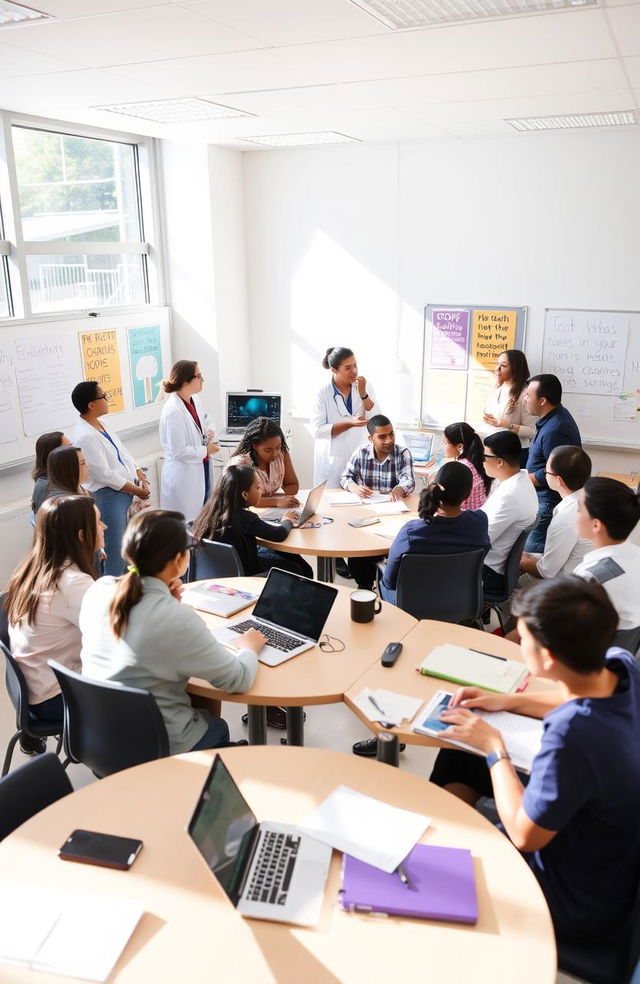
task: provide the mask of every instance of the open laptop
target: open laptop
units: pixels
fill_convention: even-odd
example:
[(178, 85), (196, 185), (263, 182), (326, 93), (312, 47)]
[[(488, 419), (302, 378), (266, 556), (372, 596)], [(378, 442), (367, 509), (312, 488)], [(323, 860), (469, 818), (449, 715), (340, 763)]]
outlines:
[(276, 568), (272, 568), (250, 617), (210, 631), (214, 637), (228, 648), (236, 649), (238, 636), (251, 628), (257, 629), (267, 636), (268, 642), (258, 654), (258, 660), (270, 666), (275, 666), (317, 645), (337, 594), (337, 589), (333, 586)]
[[(299, 513), (297, 521), (293, 524), (293, 528), (301, 528), (311, 517), (317, 513), (324, 490), (327, 483), (326, 480), (311, 490), (308, 494), (302, 509)], [(291, 511), (284, 508), (276, 508), (266, 510), (260, 514), (260, 518), (266, 521), (279, 522), (287, 511)]]
[(243, 916), (293, 923), (305, 926), (315, 925), (319, 918), (332, 852), (330, 847), (286, 824), (258, 822), (221, 758), (217, 754), (187, 829), (190, 836), (212, 872), (232, 903)]
[(217, 436), (216, 440), (229, 443), (237, 443), (250, 423), (258, 417), (266, 417), (273, 421), (279, 426), (281, 425), (281, 410), (282, 396), (278, 393), (256, 391), (226, 392), (226, 406), (225, 429)]

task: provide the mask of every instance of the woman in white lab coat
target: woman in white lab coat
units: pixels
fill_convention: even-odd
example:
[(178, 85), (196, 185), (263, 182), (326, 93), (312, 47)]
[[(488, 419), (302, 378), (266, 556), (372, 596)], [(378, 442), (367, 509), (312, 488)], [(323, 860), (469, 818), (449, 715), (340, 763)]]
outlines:
[(172, 368), (169, 380), (163, 383), (164, 391), (169, 394), (163, 405), (160, 421), (160, 439), (164, 452), (164, 461), (161, 486), (161, 508), (181, 512), (188, 521), (193, 520), (199, 513), (210, 492), (209, 455), (219, 450), (219, 446), (215, 443), (211, 419), (202, 406), (197, 395), (203, 389), (203, 376), (196, 361), (179, 360)]
[(327, 351), (322, 363), (323, 367), (331, 370), (331, 379), (317, 394), (311, 420), (312, 433), (315, 439), (314, 458), (314, 486), (326, 480), (328, 488), (339, 488), (341, 475), (352, 454), (367, 442), (366, 421), (380, 411), (376, 404), (375, 396), (365, 377), (358, 375), (358, 367), (354, 354), (349, 348), (331, 347)]

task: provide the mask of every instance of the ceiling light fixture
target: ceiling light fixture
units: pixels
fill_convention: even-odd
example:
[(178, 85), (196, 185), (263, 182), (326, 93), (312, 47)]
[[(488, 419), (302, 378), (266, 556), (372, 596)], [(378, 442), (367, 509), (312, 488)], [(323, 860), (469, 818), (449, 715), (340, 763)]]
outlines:
[(143, 119), (161, 123), (178, 123), (255, 116), (253, 114), (195, 97), (186, 97), (169, 100), (157, 100), (96, 106), (92, 108), (104, 111)]
[(495, 18), (501, 18), (514, 16), (598, 6), (598, 0), (351, 0), (351, 2), (391, 30), (416, 29), (438, 25)]
[(637, 123), (635, 111), (613, 111), (607, 112), (586, 113), (539, 117), (508, 119), (504, 121), (518, 131), (540, 131), (544, 130), (610, 126), (633, 125)]
[(355, 142), (360, 142), (356, 138), (333, 131), (318, 131), (307, 133), (283, 134), (264, 135), (238, 138), (244, 141), (267, 147), (277, 148), (298, 147), (308, 147)]
[(27, 24), (36, 22), (40, 23), (44, 21), (52, 21), (56, 19), (48, 14), (9, 0), (0, 0), (0, 28)]

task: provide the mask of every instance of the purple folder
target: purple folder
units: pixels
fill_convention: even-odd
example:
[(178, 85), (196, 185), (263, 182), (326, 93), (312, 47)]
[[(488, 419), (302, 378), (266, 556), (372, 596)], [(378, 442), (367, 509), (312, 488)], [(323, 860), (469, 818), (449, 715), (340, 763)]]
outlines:
[(390, 914), (474, 924), (478, 919), (477, 903), (472, 854), (467, 850), (418, 844), (401, 864), (414, 890), (408, 888), (395, 872), (390, 874), (344, 854), (340, 902), (344, 910), (359, 912), (379, 911)]

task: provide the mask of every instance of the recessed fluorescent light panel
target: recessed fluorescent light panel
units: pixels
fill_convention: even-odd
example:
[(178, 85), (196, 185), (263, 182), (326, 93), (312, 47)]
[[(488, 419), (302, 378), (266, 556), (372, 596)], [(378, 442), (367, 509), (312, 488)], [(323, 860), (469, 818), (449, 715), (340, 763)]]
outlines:
[(519, 131), (539, 131), (543, 130), (609, 126), (634, 125), (637, 121), (634, 111), (617, 111), (613, 112), (592, 113), (557, 116), (511, 119), (504, 121)]
[(0, 28), (36, 22), (51, 21), (55, 19), (50, 15), (20, 4), (12, 2), (9, 0), (0, 0)]
[(277, 148), (296, 147), (306, 147), (354, 142), (358, 142), (358, 139), (333, 131), (317, 131), (319, 132), (288, 134), (279, 134), (247, 137), (239, 138), (244, 141), (267, 147)]
[(222, 119), (253, 116), (252, 114), (195, 97), (188, 97), (178, 99), (150, 101), (97, 106), (92, 108), (161, 123), (175, 123)]
[(545, 12), (597, 6), (599, 0), (352, 0), (350, 1), (391, 30), (414, 29), (459, 22), (524, 15)]

